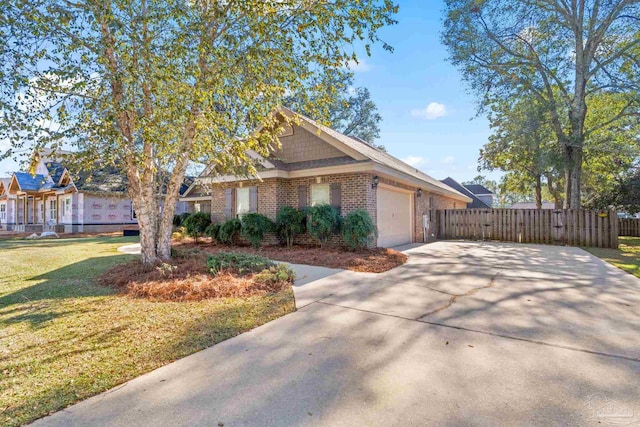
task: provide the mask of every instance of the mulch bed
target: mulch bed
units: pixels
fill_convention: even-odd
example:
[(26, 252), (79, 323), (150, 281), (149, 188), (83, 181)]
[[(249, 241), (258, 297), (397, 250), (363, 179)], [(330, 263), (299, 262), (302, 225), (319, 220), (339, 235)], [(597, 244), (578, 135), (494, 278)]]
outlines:
[(149, 299), (153, 301), (195, 301), (212, 298), (244, 298), (252, 296), (276, 293), (290, 288), (291, 282), (282, 282), (270, 284), (254, 282), (253, 274), (245, 275), (239, 275), (228, 272), (222, 272), (214, 276), (209, 273), (206, 265), (208, 253), (196, 249), (191, 251), (184, 257), (174, 257), (168, 263), (164, 263), (154, 267), (143, 266), (139, 260), (134, 260), (127, 263), (117, 265), (101, 274), (97, 279), (99, 284), (114, 288), (132, 297)]
[(174, 242), (174, 247), (181, 249), (196, 248), (209, 253), (226, 252), (242, 252), (256, 254), (274, 260), (298, 264), (302, 264), (364, 272), (381, 273), (403, 264), (407, 261), (407, 256), (395, 250), (382, 248), (352, 252), (336, 248), (330, 248), (322, 249), (318, 247), (296, 246), (289, 248), (281, 246), (265, 246), (259, 249), (255, 249), (249, 246), (231, 246), (213, 245), (208, 242), (201, 241), (196, 245), (191, 241), (185, 240), (180, 242)]

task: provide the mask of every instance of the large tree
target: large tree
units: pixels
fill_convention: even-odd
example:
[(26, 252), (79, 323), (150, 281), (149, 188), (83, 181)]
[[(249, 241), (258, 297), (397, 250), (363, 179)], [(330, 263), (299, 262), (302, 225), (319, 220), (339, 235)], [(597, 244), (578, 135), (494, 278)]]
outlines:
[(548, 124), (548, 114), (536, 98), (524, 97), (514, 104), (505, 100), (494, 104), (489, 115), (490, 126), (493, 132), (488, 142), (480, 151), (480, 168), (492, 171), (497, 169), (506, 172), (501, 181), (501, 186), (506, 191), (523, 195), (534, 194), (537, 207), (541, 209), (543, 200), (543, 190), (546, 184), (556, 196), (555, 187), (558, 176), (558, 169), (562, 167), (558, 159), (559, 155), (550, 126)]
[[(482, 106), (489, 106), (500, 100), (514, 99), (524, 91), (537, 97), (548, 111), (552, 128), (563, 157), (565, 176), (565, 194), (569, 207), (578, 208), (581, 200), (584, 141), (594, 133), (613, 126), (621, 118), (637, 115), (639, 110), (640, 68), (640, 1), (636, 0), (483, 0), (446, 0), (446, 20), (441, 40), (449, 49), (452, 62), (458, 66), (478, 97)], [(621, 107), (591, 124), (585, 122), (591, 97), (603, 93), (616, 94), (625, 99)]]
[[(391, 0), (336, 0), (329, 2), (313, 0), (114, 0), (4, 0), (0, 16), (0, 34), (4, 40), (0, 48), (0, 100), (4, 112), (0, 120), (0, 139), (9, 138), (15, 150), (29, 144), (58, 148), (63, 144), (75, 146), (86, 166), (97, 162), (122, 165), (141, 228), (142, 261), (148, 264), (169, 258), (172, 221), (178, 193), (189, 163), (195, 160), (216, 165), (215, 170), (255, 173), (251, 152), (265, 155), (277, 143), (285, 118), (272, 114), (288, 93), (308, 94), (323, 77), (342, 69), (355, 58), (353, 43), (378, 43), (377, 29), (393, 22), (397, 7)], [(303, 104), (317, 117), (326, 117), (328, 104), (336, 95), (329, 88), (324, 97)], [(165, 190), (161, 200), (157, 199), (162, 186)]]
[[(482, 169), (493, 170), (498, 169), (506, 172), (502, 179), (501, 186), (517, 193), (528, 195), (534, 193), (537, 204), (540, 208), (544, 192), (552, 196), (558, 208), (562, 208), (562, 198), (560, 185), (565, 182), (562, 171), (562, 154), (554, 139), (553, 131), (549, 113), (536, 97), (524, 96), (517, 101), (503, 100), (494, 104), (489, 114), (490, 125), (493, 131), (488, 143), (480, 151), (480, 165)], [(589, 200), (594, 193), (602, 194), (615, 187), (618, 177), (622, 176), (634, 163), (640, 154), (640, 125), (637, 119), (631, 116), (617, 120), (616, 126), (602, 128), (591, 134), (584, 142), (584, 173), (583, 198)], [(587, 125), (600, 122), (613, 111), (618, 111), (625, 100), (614, 94), (601, 94), (593, 97), (585, 121)]]

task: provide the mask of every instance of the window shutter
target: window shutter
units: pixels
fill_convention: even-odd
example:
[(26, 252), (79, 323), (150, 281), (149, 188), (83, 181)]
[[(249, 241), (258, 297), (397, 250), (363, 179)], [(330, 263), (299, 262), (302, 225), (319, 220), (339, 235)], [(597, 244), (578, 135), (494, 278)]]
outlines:
[(225, 204), (224, 213), (225, 219), (231, 219), (233, 216), (233, 189), (229, 188), (228, 188), (226, 189), (225, 190)]
[(340, 183), (332, 183), (330, 186), (330, 204), (339, 211), (340, 211), (341, 207), (341, 187)]
[(257, 186), (253, 186), (249, 188), (249, 212), (257, 212), (258, 210), (258, 190)]
[(301, 185), (299, 186), (298, 187), (298, 203), (299, 209), (303, 209), (307, 207), (307, 199), (308, 201), (307, 192), (307, 186), (305, 185)]

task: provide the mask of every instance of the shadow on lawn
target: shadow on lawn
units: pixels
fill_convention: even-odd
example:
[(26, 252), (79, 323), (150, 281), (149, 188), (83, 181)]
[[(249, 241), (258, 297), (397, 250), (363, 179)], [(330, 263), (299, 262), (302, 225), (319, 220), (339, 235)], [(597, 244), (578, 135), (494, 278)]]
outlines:
[(6, 239), (0, 239), (0, 250), (9, 250), (29, 248), (58, 248), (81, 243), (96, 244), (107, 244), (122, 243), (122, 245), (139, 242), (139, 238), (136, 236), (124, 237), (119, 236), (85, 237), (80, 236), (78, 237), (66, 236), (59, 239), (27, 240), (22, 238)]
[[(55, 300), (70, 298), (80, 298), (110, 295), (117, 292), (113, 289), (96, 284), (94, 278), (111, 266), (131, 260), (132, 256), (123, 254), (111, 256), (91, 258), (75, 263), (57, 269), (28, 279), (37, 283), (0, 297), (0, 325), (24, 322), (29, 322), (33, 328), (52, 319), (72, 313), (68, 311), (61, 311), (56, 307)], [(73, 313), (79, 312), (77, 309)]]
[[(293, 311), (293, 302), (288, 307), (284, 302), (291, 299), (283, 293), (272, 296), (272, 304), (254, 305), (249, 301), (240, 309), (233, 305), (219, 304), (205, 315), (200, 316), (192, 322), (188, 322), (178, 335), (165, 333), (176, 328), (169, 319), (164, 326), (165, 332), (160, 340), (152, 330), (158, 326), (149, 321), (150, 332), (140, 331), (139, 316), (125, 320), (120, 318), (116, 326), (107, 315), (99, 319), (105, 324), (96, 331), (65, 335), (64, 339), (69, 342), (57, 345), (55, 350), (43, 356), (38, 363), (42, 365), (58, 363), (62, 360), (81, 365), (81, 374), (70, 377), (73, 381), (37, 389), (34, 394), (10, 407), (5, 411), (0, 411), (0, 425), (21, 425), (113, 387), (124, 387), (123, 383), (154, 369), (238, 335), (259, 325), (245, 319), (247, 315), (261, 319), (265, 322), (282, 315), (289, 308)], [(84, 353), (99, 353), (102, 349), (121, 348), (126, 341), (131, 343), (125, 357), (120, 357), (118, 353), (97, 355), (93, 357), (83, 357)], [(135, 341), (131, 334), (144, 334), (145, 338), (142, 343)], [(21, 368), (19, 363), (8, 360), (7, 369)], [(35, 344), (22, 350), (30, 351), (39, 344)], [(184, 306), (191, 303), (178, 303)]]

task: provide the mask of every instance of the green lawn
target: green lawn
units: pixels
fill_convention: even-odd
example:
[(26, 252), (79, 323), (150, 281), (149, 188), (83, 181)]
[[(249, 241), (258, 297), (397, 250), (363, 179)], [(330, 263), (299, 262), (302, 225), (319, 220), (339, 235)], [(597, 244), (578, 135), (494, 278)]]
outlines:
[(295, 310), (291, 290), (274, 295), (244, 299), (211, 300), (185, 303), (165, 302), (151, 302), (118, 295), (112, 289), (93, 284), (93, 278), (105, 269), (131, 257), (116, 252), (116, 247), (135, 241), (131, 238), (110, 238), (106, 237), (38, 241), (8, 240), (0, 241), (0, 252), (2, 263), (0, 278), (0, 426), (18, 426), (110, 388), (177, 359), (239, 334)]
[(620, 237), (619, 242), (619, 249), (586, 248), (587, 251), (620, 268), (640, 278), (640, 237)]

